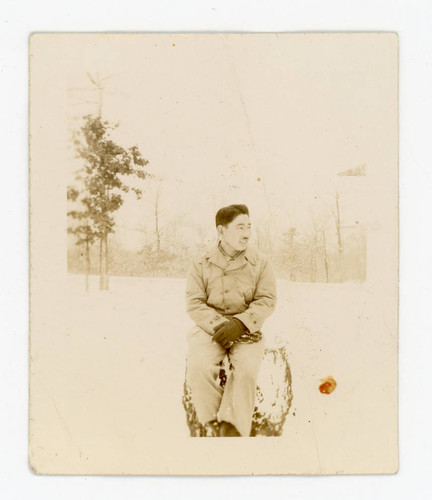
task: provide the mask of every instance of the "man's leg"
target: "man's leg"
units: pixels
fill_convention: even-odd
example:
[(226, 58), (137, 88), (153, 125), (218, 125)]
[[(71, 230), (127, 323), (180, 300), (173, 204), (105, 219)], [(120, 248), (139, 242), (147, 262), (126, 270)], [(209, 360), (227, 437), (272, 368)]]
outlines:
[(249, 436), (250, 434), (253, 413), (255, 404), (256, 382), (260, 365), (264, 354), (264, 340), (254, 343), (235, 343), (230, 350), (230, 360), (233, 366), (233, 370), (228, 378), (218, 414), (218, 420), (228, 422), (235, 426), (241, 436)]
[(217, 380), (220, 369), (219, 363), (226, 356), (226, 351), (218, 344), (212, 341), (212, 337), (198, 327), (194, 327), (188, 335), (188, 342), (189, 348), (187, 356), (187, 363), (186, 376), (187, 382), (191, 390), (192, 400), (194, 404), (198, 419), (202, 425), (216, 419), (219, 407), (221, 402), (223, 391)]

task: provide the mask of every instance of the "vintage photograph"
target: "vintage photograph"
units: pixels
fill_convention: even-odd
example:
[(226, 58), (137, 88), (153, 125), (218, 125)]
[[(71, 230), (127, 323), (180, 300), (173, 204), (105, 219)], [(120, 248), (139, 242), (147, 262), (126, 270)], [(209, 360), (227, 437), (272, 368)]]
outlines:
[(398, 198), (398, 39), (394, 33), (147, 34), (34, 34), (30, 41), (30, 187), (31, 292), (29, 464), (40, 474), (212, 475), (396, 473), (398, 466), (397, 405)]

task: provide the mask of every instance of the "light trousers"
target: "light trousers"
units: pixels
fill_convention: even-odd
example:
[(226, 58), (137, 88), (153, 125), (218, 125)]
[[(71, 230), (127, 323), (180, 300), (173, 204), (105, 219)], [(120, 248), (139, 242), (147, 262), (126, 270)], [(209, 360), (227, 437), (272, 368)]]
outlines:
[(229, 356), (233, 369), (229, 371), (227, 380), (224, 388), (220, 387), (218, 379), (220, 368), (219, 363), (227, 355), (227, 351), (217, 343), (212, 341), (212, 337), (196, 325), (188, 334), (188, 351), (187, 360), (186, 379), (191, 390), (192, 400), (200, 423), (204, 424), (213, 420), (228, 422), (235, 426), (241, 436), (250, 436), (252, 417), (255, 404), (256, 382), (260, 365), (264, 354), (264, 340), (253, 343), (236, 343), (230, 348)]

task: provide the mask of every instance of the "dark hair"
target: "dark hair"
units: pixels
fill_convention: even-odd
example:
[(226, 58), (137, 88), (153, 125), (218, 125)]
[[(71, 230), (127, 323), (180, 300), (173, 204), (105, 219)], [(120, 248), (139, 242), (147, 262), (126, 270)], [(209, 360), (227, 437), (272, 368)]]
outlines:
[(239, 215), (244, 214), (249, 216), (249, 211), (247, 205), (237, 204), (233, 204), (235, 205), (230, 205), (226, 207), (221, 208), (217, 213), (215, 219), (216, 223), (216, 227), (220, 226), (218, 225), (226, 226), (230, 223)]

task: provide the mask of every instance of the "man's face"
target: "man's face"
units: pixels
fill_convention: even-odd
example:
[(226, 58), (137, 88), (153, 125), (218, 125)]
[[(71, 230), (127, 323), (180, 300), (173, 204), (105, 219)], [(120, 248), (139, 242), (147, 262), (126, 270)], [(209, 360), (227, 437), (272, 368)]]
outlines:
[(227, 251), (243, 251), (246, 249), (251, 233), (251, 225), (249, 216), (245, 214), (240, 214), (226, 226), (219, 226), (220, 230), (219, 231), (222, 243)]

